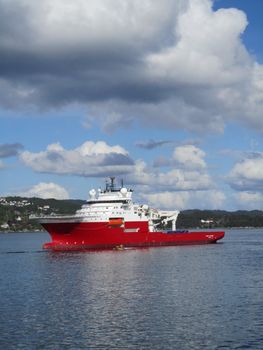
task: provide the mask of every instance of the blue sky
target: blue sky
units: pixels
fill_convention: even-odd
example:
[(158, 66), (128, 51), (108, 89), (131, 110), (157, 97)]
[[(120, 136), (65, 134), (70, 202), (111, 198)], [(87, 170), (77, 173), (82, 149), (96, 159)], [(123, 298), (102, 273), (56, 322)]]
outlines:
[(0, 11), (3, 15), (0, 28), (0, 196), (14, 195), (86, 199), (90, 188), (104, 186), (107, 176), (115, 176), (134, 188), (136, 199), (164, 209), (263, 209), (263, 51), (261, 18), (263, 3), (259, 0), (183, 0), (173, 1), (99, 0), (66, 2), (61, 0), (46, 0), (42, 2), (12, 0), (8, 2), (0, 0)]

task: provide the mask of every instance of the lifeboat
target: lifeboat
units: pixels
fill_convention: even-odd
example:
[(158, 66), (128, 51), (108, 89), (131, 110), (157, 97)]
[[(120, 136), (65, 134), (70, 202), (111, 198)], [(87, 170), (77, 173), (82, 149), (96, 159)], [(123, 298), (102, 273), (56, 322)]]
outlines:
[(118, 226), (122, 226), (124, 222), (123, 218), (109, 218), (109, 226), (114, 226), (114, 227)]

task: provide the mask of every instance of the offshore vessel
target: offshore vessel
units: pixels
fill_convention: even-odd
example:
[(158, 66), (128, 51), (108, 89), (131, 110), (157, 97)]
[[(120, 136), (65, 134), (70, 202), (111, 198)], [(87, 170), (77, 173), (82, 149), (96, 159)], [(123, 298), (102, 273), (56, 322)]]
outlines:
[[(178, 210), (170, 211), (158, 210), (145, 205), (133, 204), (132, 197), (133, 190), (122, 186), (118, 188), (115, 184), (115, 178), (111, 176), (110, 181), (106, 181), (106, 186), (104, 190), (99, 189), (98, 191), (92, 189), (89, 193), (90, 199), (73, 215), (50, 215), (37, 218), (38, 222), (47, 230), (53, 241), (44, 244), (42, 248), (61, 251), (70, 250), (113, 249), (121, 249), (129, 247), (141, 247), (164, 246), (201, 244), (214, 243), (224, 237), (224, 231), (188, 231), (176, 230), (176, 222), (179, 212)], [(166, 230), (159, 228), (170, 223), (171, 230)]]

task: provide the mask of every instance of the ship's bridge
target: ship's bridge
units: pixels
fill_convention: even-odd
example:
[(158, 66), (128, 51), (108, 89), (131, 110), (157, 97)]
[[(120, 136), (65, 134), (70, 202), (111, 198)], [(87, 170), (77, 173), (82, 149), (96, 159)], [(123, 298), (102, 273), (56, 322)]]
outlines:
[(106, 182), (106, 186), (105, 190), (98, 189), (97, 193), (95, 189), (92, 189), (89, 193), (90, 199), (88, 200), (88, 204), (103, 203), (126, 203), (131, 201), (132, 195), (132, 190), (122, 186), (122, 187), (117, 188), (115, 184), (115, 179), (116, 178), (112, 177), (110, 178), (111, 182), (110, 183)]

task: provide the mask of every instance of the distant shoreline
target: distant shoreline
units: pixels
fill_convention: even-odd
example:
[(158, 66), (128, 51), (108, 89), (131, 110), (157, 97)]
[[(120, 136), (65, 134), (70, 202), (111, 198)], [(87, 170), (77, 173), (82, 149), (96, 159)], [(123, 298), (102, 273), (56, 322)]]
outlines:
[[(81, 200), (62, 200), (50, 199), (19, 197), (0, 197), (0, 233), (3, 232), (7, 233), (12, 232), (45, 232), (40, 224), (33, 220), (30, 220), (30, 216), (56, 215), (59, 214), (72, 215), (87, 201)], [(263, 228), (263, 211), (257, 210), (239, 210), (235, 211), (213, 210), (207, 210), (193, 209), (191, 210), (182, 210), (179, 215), (176, 224), (177, 229), (210, 229), (208, 230), (221, 228), (223, 229), (234, 228)], [(163, 229), (170, 229), (168, 226)]]

